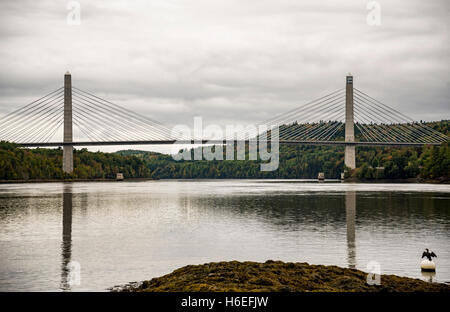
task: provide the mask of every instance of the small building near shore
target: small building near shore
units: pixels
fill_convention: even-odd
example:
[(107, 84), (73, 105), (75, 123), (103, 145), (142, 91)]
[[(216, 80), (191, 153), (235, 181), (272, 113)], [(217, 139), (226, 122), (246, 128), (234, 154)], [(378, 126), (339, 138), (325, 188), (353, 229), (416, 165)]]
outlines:
[(124, 175), (121, 173), (116, 173), (116, 180), (120, 181), (124, 180)]

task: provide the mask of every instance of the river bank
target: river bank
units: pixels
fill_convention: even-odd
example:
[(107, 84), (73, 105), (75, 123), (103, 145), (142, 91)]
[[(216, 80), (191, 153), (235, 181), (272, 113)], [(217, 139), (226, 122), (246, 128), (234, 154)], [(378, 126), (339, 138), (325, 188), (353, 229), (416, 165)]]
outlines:
[(189, 265), (176, 270), (169, 274), (146, 281), (132, 283), (122, 286), (115, 286), (109, 290), (114, 291), (137, 292), (279, 292), (377, 292), (383, 291), (392, 292), (450, 292), (450, 285), (438, 283), (429, 283), (422, 280), (392, 275), (381, 275), (380, 285), (367, 285), (367, 273), (354, 269), (343, 268), (335, 266), (313, 265), (306, 263), (294, 263), (268, 260), (264, 263), (250, 262), (240, 262), (236, 261), (209, 263), (201, 265)]
[[(25, 179), (17, 180), (0, 180), (0, 184), (27, 183), (42, 183), (65, 182), (111, 182), (124, 181), (131, 182), (146, 181), (150, 181), (161, 180), (154, 178), (128, 178), (123, 180), (119, 180), (113, 178), (109, 179), (33, 179), (23, 180)], [(414, 183), (425, 184), (450, 184), (450, 179), (443, 178), (439, 179), (423, 179), (419, 178), (401, 179), (367, 179), (347, 178), (340, 182), (350, 183), (371, 183), (375, 184), (380, 183), (406, 183), (410, 184)], [(316, 181), (319, 182), (329, 182), (338, 183), (341, 181), (337, 179), (331, 180), (320, 181), (316, 179), (305, 179), (305, 181), (310, 182)], [(219, 181), (228, 179), (208, 179), (210, 178), (202, 179), (181, 179), (176, 178), (172, 179), (163, 179), (166, 180), (215, 180)], [(251, 179), (248, 178), (244, 179), (235, 179), (238, 180), (265, 180), (263, 179)], [(279, 179), (284, 181), (289, 179)], [(300, 180), (298, 179), (291, 179), (293, 180)], [(272, 178), (267, 180), (273, 180)]]
[(426, 179), (418, 177), (419, 178), (397, 179), (367, 179), (349, 178), (345, 178), (344, 182), (353, 183), (410, 183), (431, 184), (450, 184), (450, 179), (445, 177), (438, 178), (434, 179)]
[(158, 180), (160, 179), (148, 178), (132, 178), (124, 180), (119, 180), (111, 178), (112, 179), (41, 179), (19, 180), (0, 180), (0, 184), (26, 183), (44, 183), (65, 182), (118, 182), (125, 181), (129, 182), (146, 181), (151, 181)]

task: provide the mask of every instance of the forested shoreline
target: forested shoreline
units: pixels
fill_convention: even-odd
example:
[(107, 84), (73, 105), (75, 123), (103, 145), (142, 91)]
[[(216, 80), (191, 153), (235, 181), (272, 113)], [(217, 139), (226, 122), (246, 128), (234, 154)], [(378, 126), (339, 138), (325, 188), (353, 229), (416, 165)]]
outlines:
[[(124, 150), (113, 153), (90, 152), (86, 149), (74, 149), (74, 172), (69, 175), (62, 172), (62, 149), (49, 149), (39, 148), (33, 149), (21, 148), (14, 144), (0, 141), (0, 180), (42, 180), (75, 179), (113, 179), (118, 172), (124, 173), (125, 178), (176, 179), (202, 178), (215, 179), (234, 178), (238, 179), (261, 178), (284, 179), (317, 178), (318, 172), (324, 172), (326, 178), (339, 178), (341, 173), (345, 171), (344, 162), (344, 149), (340, 146), (328, 146), (284, 145), (280, 146), (280, 161), (278, 170), (266, 172), (260, 171), (260, 160), (216, 160), (212, 161), (200, 160), (186, 160), (176, 161), (169, 155), (137, 150)], [(450, 178), (450, 147), (448, 142), (438, 146), (404, 147), (357, 147), (356, 159), (357, 169), (347, 172), (346, 176), (362, 180), (403, 179), (419, 178), (447, 182)], [(449, 129), (449, 121), (442, 121), (431, 124), (434, 129), (448, 135)]]

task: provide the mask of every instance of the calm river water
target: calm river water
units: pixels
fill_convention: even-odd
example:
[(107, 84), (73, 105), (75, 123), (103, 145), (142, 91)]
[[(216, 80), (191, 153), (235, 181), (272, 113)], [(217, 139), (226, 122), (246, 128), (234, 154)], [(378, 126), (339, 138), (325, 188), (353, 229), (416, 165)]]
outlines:
[[(450, 185), (317, 183), (291, 180), (264, 180), (174, 181), (20, 184), (0, 184), (0, 291), (103, 291), (112, 286), (159, 276), (185, 265), (227, 260), (241, 260), (264, 261), (268, 259), (354, 267), (366, 271), (369, 262), (375, 261), (379, 263), (382, 274), (394, 274), (443, 282), (450, 281)], [(438, 254), (436, 276), (423, 276), (419, 268), (421, 252), (427, 247)]]

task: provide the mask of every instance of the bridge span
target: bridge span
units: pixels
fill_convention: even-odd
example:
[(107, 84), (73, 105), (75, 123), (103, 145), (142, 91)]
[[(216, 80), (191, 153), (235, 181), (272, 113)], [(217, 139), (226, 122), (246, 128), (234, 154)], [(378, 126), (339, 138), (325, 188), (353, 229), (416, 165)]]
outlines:
[[(257, 125), (266, 130), (251, 133), (241, 130), (219, 139), (209, 140), (188, 135), (182, 135), (159, 122), (73, 86), (71, 73), (67, 72), (64, 76), (64, 86), (14, 111), (0, 119), (0, 140), (13, 142), (23, 147), (63, 147), (63, 171), (70, 174), (73, 170), (73, 146), (139, 145), (219, 145), (236, 144), (246, 142), (251, 144), (270, 143), (269, 135), (276, 129), (278, 135), (277, 144), (299, 145), (332, 145), (345, 147), (344, 164), (352, 170), (356, 167), (356, 146), (411, 146), (438, 145), (449, 140), (447, 136), (429, 127), (421, 122), (417, 122), (391, 107), (384, 104), (354, 87), (354, 79), (351, 74), (347, 75), (345, 87), (276, 116)], [(74, 126), (85, 136), (74, 140)], [(54, 140), (55, 134), (62, 128), (62, 140)]]

